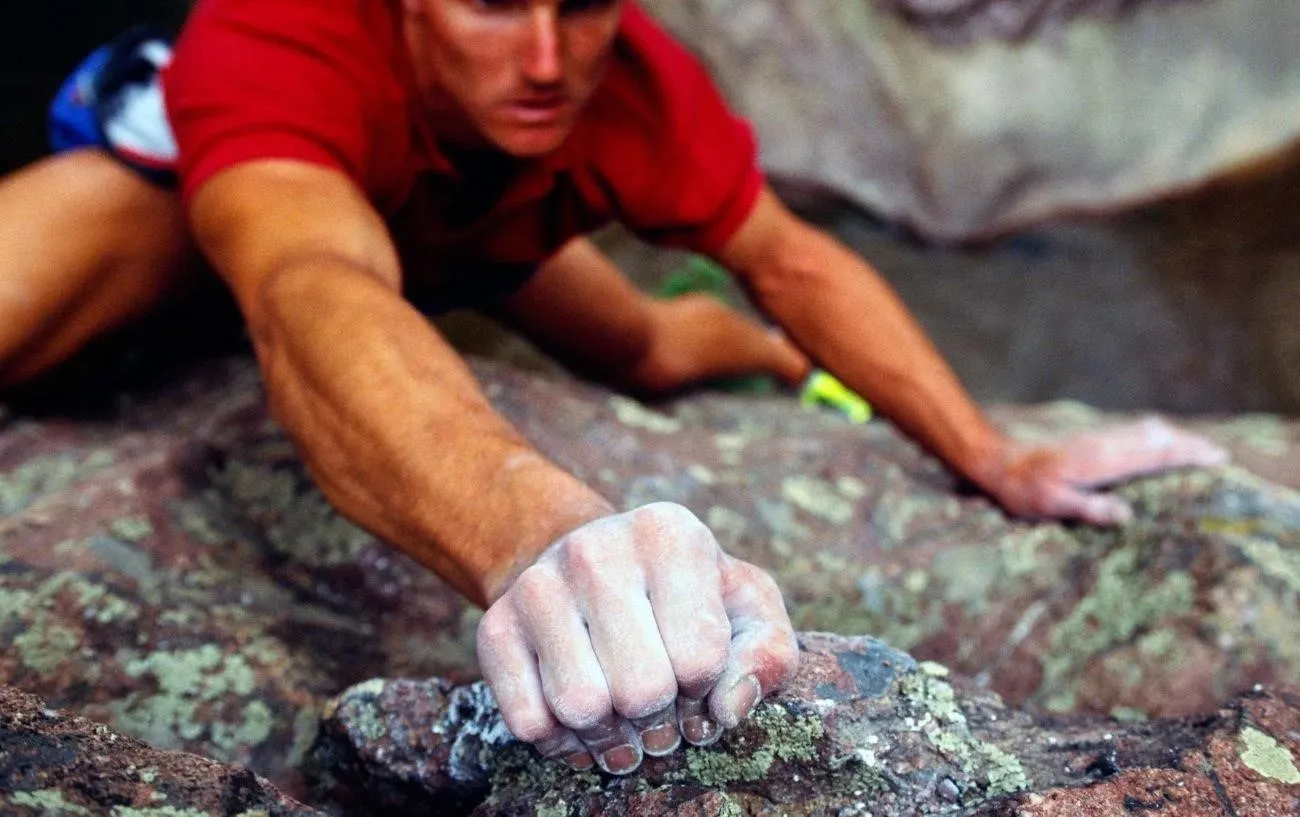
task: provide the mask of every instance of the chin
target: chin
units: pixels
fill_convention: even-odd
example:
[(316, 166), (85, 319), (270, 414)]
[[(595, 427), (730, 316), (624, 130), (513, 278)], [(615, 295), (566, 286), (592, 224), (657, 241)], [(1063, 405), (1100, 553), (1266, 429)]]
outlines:
[(548, 154), (558, 149), (564, 142), (571, 131), (569, 123), (562, 124), (543, 127), (509, 128), (490, 134), (491, 141), (500, 149), (510, 155), (519, 158), (534, 158)]

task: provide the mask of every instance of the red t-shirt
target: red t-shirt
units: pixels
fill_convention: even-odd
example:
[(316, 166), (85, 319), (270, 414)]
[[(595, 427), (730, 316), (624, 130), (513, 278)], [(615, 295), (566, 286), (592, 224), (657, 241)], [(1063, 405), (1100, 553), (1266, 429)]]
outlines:
[(180, 150), (179, 172), (185, 201), (216, 172), (252, 158), (293, 158), (341, 170), (357, 183), (388, 221), (411, 273), (411, 258), (437, 263), (537, 264), (572, 238), (616, 219), (651, 241), (707, 252), (719, 250), (749, 214), (762, 182), (751, 128), (728, 109), (701, 66), (635, 5), (627, 5), (608, 71), (565, 143), (555, 153), (528, 162), (498, 198), (466, 207), (482, 189), (470, 172), (455, 168), (439, 147), (439, 124), (420, 108), (402, 34), (397, 0), (202, 0), (189, 20), (164, 79), (167, 108)]

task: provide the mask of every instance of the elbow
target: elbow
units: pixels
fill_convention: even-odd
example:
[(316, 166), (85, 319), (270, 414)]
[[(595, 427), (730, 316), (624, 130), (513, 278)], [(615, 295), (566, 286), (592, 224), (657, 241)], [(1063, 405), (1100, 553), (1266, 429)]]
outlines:
[(794, 298), (806, 298), (822, 289), (831, 276), (834, 267), (829, 261), (832, 240), (819, 230), (808, 225), (800, 225), (783, 232), (779, 240), (772, 241), (756, 263), (742, 272), (742, 281), (760, 305), (766, 307), (770, 304)]
[(367, 289), (376, 288), (391, 292), (400, 292), (400, 280), (389, 280), (347, 256), (321, 251), (311, 251), (282, 259), (269, 267), (239, 300), (254, 345), (274, 344), (287, 332), (301, 332), (310, 324), (326, 322), (341, 317), (335, 313), (345, 308), (350, 299), (358, 296), (357, 288)]

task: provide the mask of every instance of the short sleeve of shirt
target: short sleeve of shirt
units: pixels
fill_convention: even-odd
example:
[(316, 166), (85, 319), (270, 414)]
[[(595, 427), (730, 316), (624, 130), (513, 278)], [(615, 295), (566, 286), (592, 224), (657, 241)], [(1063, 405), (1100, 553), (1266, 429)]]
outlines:
[(218, 171), (248, 160), (278, 158), (296, 159), (338, 169), (366, 187), (368, 165), (375, 149), (366, 123), (374, 120), (372, 106), (375, 44), (368, 35), (359, 10), (365, 0), (201, 0), (178, 41), (175, 55), (163, 78), (168, 114), (177, 138), (182, 199), (189, 201), (197, 189)]
[(757, 163), (757, 146), (750, 125), (731, 111), (701, 64), (636, 6), (629, 3), (613, 67), (604, 100), (597, 100), (599, 108), (610, 108), (607, 117), (621, 117), (624, 137), (608, 148), (595, 147), (605, 182), (615, 198), (615, 217), (648, 241), (712, 254), (724, 247), (749, 215), (764, 181)]

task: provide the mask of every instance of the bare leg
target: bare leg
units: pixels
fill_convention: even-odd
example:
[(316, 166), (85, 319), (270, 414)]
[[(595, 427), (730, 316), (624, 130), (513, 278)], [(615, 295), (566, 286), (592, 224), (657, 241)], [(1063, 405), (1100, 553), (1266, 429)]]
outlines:
[(47, 158), (0, 181), (0, 387), (28, 380), (69, 357), (91, 339), (145, 313), (181, 282), (193, 254), (178, 195), (150, 184), (100, 150), (84, 150)]
[(622, 385), (650, 392), (668, 392), (703, 380), (765, 372), (792, 384), (800, 382), (811, 369), (810, 361), (781, 334), (770, 330), (706, 295), (689, 295), (661, 302), (640, 293), (591, 242), (578, 238), (556, 255), (506, 304), (505, 318), (549, 351), (584, 369)]

